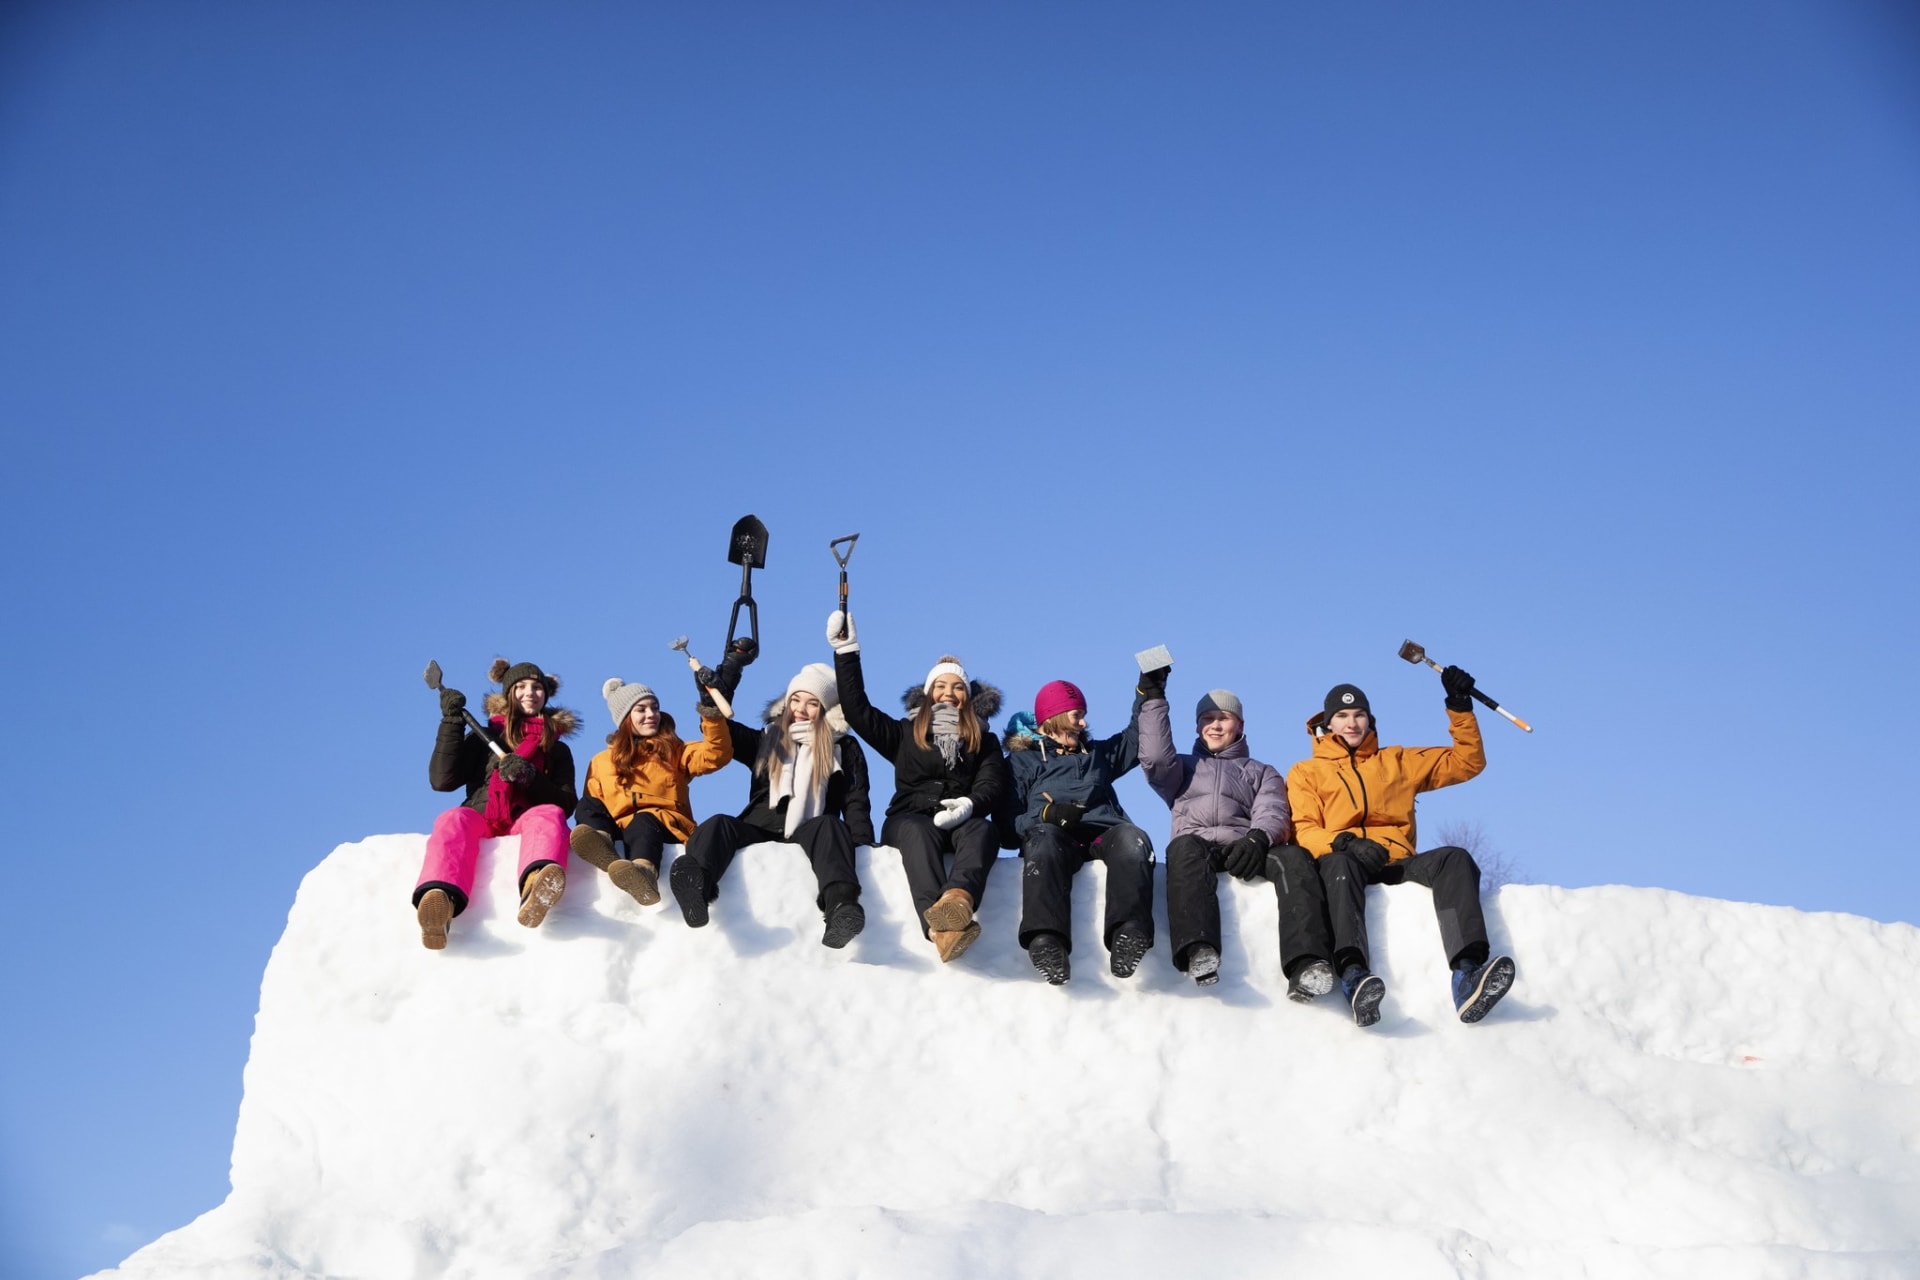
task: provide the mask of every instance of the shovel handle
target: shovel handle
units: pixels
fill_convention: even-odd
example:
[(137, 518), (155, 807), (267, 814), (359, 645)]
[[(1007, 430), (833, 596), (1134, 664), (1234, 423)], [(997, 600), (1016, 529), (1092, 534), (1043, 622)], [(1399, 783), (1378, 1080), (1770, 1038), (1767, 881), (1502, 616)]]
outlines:
[[(1469, 691), (1472, 697), (1500, 715), (1524, 731), (1532, 734), (1533, 730), (1531, 725), (1503, 707), (1496, 701), (1476, 687)], [(1422, 658), (1423, 662), (1437, 672), (1443, 672), (1444, 668), (1430, 658)]]
[[(702, 686), (722, 716), (731, 719), (733, 715), (733, 709), (728, 698), (715, 686)], [(703, 665), (689, 652), (687, 658), (690, 668), (697, 674)]]

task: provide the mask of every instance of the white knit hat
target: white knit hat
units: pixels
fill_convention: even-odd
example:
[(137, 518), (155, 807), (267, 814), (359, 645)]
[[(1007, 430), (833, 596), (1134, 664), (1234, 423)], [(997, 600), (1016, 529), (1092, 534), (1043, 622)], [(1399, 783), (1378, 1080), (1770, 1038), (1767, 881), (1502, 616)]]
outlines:
[(794, 692), (806, 692), (818, 699), (824, 708), (832, 710), (839, 702), (836, 676), (833, 668), (823, 663), (812, 663), (802, 668), (789, 683), (786, 694), (790, 697)]

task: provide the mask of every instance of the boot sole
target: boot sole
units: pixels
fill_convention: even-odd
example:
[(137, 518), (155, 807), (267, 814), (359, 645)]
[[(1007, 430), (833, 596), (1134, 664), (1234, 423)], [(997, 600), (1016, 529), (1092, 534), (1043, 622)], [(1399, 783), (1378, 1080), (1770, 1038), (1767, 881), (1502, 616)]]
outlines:
[(1141, 961), (1152, 947), (1152, 939), (1122, 931), (1115, 935), (1110, 960), (1110, 972), (1117, 978), (1128, 978), (1133, 975)]
[(930, 906), (922, 916), (930, 931), (953, 932), (964, 930), (973, 918), (973, 913), (963, 900), (957, 897), (950, 899), (943, 899)]
[(1380, 1008), (1386, 992), (1384, 981), (1377, 976), (1369, 975), (1356, 986), (1351, 1003), (1355, 1026), (1366, 1027), (1376, 1024), (1381, 1018)]
[(1197, 985), (1206, 986), (1217, 985), (1220, 975), (1220, 958), (1217, 952), (1205, 955), (1189, 954), (1187, 971)]
[(1308, 1003), (1331, 992), (1335, 982), (1331, 967), (1323, 962), (1305, 967), (1290, 980), (1287, 995), (1290, 1000), (1300, 1003)]
[(856, 903), (846, 903), (835, 908), (827, 919), (822, 941), (827, 948), (842, 949), (863, 930), (865, 922), (864, 909)]
[(1070, 978), (1070, 959), (1066, 951), (1058, 946), (1039, 948), (1029, 946), (1029, 959), (1050, 985), (1064, 985)]
[(696, 864), (677, 860), (669, 874), (670, 888), (687, 924), (695, 928), (703, 927), (709, 922), (709, 907), (704, 894), (704, 877)]
[(568, 844), (572, 853), (591, 865), (605, 872), (617, 857), (612, 841), (602, 832), (592, 827), (576, 826), (569, 834)]
[(417, 919), (421, 930), (423, 947), (432, 950), (444, 950), (448, 943), (448, 929), (454, 913), (452, 902), (444, 891), (436, 889), (428, 892), (423, 898), (417, 910)]
[[(959, 959), (979, 937), (981, 931), (978, 922), (969, 922), (964, 929), (957, 931), (957, 935), (940, 954), (940, 959), (943, 964)], [(942, 946), (941, 942), (934, 940), (937, 950)]]
[(525, 889), (517, 917), (519, 924), (530, 928), (539, 926), (563, 892), (565, 883), (564, 870), (556, 863), (540, 869), (529, 881)]
[(645, 864), (616, 859), (608, 869), (608, 874), (615, 886), (630, 895), (642, 906), (650, 906), (660, 902), (657, 872)]
[(1516, 967), (1511, 957), (1501, 956), (1484, 966), (1476, 987), (1459, 1009), (1459, 1018), (1462, 1023), (1473, 1024), (1483, 1019), (1510, 989), (1516, 976)]

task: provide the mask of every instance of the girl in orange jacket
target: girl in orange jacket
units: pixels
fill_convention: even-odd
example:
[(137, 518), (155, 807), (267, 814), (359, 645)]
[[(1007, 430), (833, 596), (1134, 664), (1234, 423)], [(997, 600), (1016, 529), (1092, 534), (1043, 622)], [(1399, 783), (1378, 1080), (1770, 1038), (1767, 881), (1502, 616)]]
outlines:
[(603, 692), (616, 729), (608, 737), (609, 747), (593, 757), (569, 842), (572, 853), (608, 873), (615, 884), (645, 906), (659, 902), (658, 881), (666, 843), (684, 843), (695, 829), (688, 786), (690, 779), (723, 769), (734, 758), (728, 726), (703, 687), (699, 706), (701, 739), (687, 744), (678, 737), (672, 717), (661, 710), (657, 695), (643, 683), (628, 684), (616, 677), (603, 682)]

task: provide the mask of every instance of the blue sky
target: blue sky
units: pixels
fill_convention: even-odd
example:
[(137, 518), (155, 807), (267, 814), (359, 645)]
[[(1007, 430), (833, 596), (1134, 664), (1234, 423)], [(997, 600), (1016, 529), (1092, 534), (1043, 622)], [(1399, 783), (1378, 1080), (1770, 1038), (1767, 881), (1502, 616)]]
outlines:
[[(1539, 727), (1531, 738), (1488, 716), (1489, 772), (1422, 805), (1426, 825), (1470, 820), (1533, 881), (1624, 884), (1920, 922), (1907, 744), (1918, 731), (1913, 573), (1920, 332), (1920, 23), (1894, 3), (1052, 6), (262, 6), (12, 5), (0, 17), (0, 497), (5, 656), (23, 692), (4, 767), (17, 784), (4, 941), (16, 1030), (0, 1060), (0, 1272), (65, 1276), (107, 1264), (220, 1201), (259, 977), (303, 874), (343, 840), (426, 828), (441, 806), (423, 772), (437, 711), (418, 674), (430, 656), (472, 694), (495, 653), (559, 671), (588, 756), (608, 723), (597, 685), (611, 674), (685, 692), (673, 635), (717, 654), (739, 575), (724, 559), (728, 526), (753, 511), (773, 530), (757, 587), (766, 653), (741, 695), (753, 705), (815, 659), (837, 579), (826, 541), (859, 530), (852, 593), (874, 685), (903, 688), (949, 649), (1020, 704), (1056, 676), (1088, 688), (1096, 730), (1121, 723), (1138, 648), (1171, 645), (1176, 708), (1218, 684), (1243, 695), (1254, 752), (1282, 767), (1305, 752), (1302, 721), (1337, 680), (1367, 688), (1390, 741), (1443, 735), (1438, 679), (1393, 656), (1405, 637), (1464, 667)], [(701, 814), (740, 805), (739, 770), (695, 785)], [(1166, 813), (1133, 781), (1122, 798), (1160, 840)], [(365, 904), (408, 931), (407, 867), (395, 901)]]

